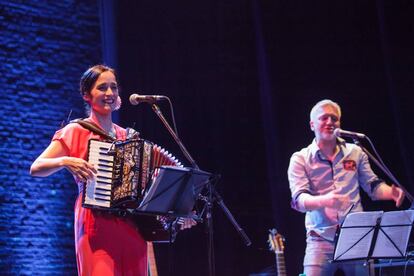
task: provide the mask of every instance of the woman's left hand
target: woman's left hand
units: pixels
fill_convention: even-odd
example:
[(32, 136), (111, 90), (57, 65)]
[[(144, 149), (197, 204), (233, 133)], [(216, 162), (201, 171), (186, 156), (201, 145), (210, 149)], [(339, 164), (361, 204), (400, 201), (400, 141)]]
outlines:
[[(196, 225), (197, 223), (194, 219), (190, 218), (181, 218), (180, 221), (180, 230), (188, 229)], [(182, 224), (181, 222), (182, 220)]]
[[(197, 223), (194, 219), (190, 218), (179, 218), (178, 222), (180, 225), (180, 230), (188, 229), (196, 225), (197, 225)], [(194, 215), (197, 213), (194, 211), (191, 213)]]

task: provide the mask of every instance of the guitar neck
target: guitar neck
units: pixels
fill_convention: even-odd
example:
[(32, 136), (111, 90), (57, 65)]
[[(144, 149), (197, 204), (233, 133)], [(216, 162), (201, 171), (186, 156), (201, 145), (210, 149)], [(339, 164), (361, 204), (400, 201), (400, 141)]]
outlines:
[(155, 256), (154, 252), (153, 243), (151, 242), (147, 242), (147, 246), (148, 262), (149, 268), (148, 266), (150, 276), (158, 276), (158, 273), (157, 269)]
[(276, 257), (277, 271), (277, 275), (280, 276), (286, 276), (286, 270), (284, 254), (283, 252), (279, 253), (275, 253)]

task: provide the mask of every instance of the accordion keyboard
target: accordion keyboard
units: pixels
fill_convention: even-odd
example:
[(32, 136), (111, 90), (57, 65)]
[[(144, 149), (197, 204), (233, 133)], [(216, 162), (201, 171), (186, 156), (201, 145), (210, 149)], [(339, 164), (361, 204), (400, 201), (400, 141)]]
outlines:
[(113, 175), (114, 165), (114, 156), (109, 153), (112, 145), (111, 143), (104, 142), (93, 140), (91, 140), (89, 150), (89, 162), (94, 165), (97, 170), (97, 174), (95, 176), (93, 180), (88, 180), (85, 193), (84, 204), (85, 204), (103, 207), (111, 207), (111, 191)]

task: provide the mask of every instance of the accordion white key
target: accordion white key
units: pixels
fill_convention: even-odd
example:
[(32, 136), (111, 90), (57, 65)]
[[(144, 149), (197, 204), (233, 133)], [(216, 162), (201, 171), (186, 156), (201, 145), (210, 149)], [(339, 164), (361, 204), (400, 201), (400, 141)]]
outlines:
[(112, 208), (136, 208), (142, 200), (151, 183), (151, 177), (156, 175), (155, 169), (163, 165), (183, 166), (177, 159), (162, 148), (146, 140), (140, 139), (131, 139), (124, 141), (119, 141), (112, 143), (104, 142), (96, 140), (90, 140), (88, 147), (88, 161), (96, 167), (97, 173), (93, 180), (85, 183), (83, 189), (83, 207), (105, 209)]

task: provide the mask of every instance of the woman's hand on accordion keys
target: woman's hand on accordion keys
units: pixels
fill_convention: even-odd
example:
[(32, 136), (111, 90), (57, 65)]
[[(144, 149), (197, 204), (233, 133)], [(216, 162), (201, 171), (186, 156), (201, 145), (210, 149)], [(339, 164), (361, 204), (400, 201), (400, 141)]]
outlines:
[(92, 180), (97, 172), (93, 165), (84, 160), (80, 158), (70, 157), (65, 157), (63, 161), (63, 163), (64, 167), (70, 171), (75, 178), (81, 181), (85, 181), (89, 179)]

